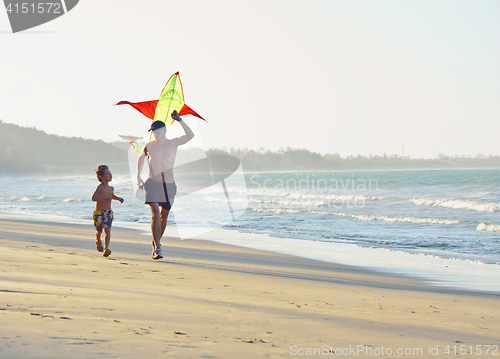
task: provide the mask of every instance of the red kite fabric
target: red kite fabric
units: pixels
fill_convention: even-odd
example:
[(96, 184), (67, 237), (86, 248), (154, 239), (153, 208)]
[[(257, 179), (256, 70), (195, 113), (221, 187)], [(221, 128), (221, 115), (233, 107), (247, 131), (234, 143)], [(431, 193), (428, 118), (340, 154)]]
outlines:
[[(146, 101), (142, 102), (119, 101), (116, 105), (120, 105), (127, 104), (133, 107), (147, 117), (153, 120), (159, 119), (167, 123), (170, 119), (162, 117), (169, 117), (171, 111), (169, 110), (178, 109), (179, 115), (181, 116), (190, 114), (206, 121), (205, 119), (184, 103), (184, 98), (181, 81), (178, 72), (173, 75), (170, 78), (162, 92), (159, 100)], [(159, 118), (159, 113), (157, 113), (158, 103), (161, 99), (162, 103), (162, 111), (165, 112), (165, 109), (169, 114), (161, 114), (161, 118)], [(177, 104), (172, 104), (174, 102)]]
[[(154, 117), (158, 101), (159, 100), (154, 100), (150, 101), (138, 102), (135, 103), (127, 101), (121, 101), (115, 105), (121, 105), (126, 104), (130, 105), (147, 117), (154, 120)], [(192, 115), (197, 117), (206, 121), (205, 119), (189, 107), (188, 105), (184, 104), (179, 113), (180, 116), (187, 115)]]
[(153, 120), (158, 100), (152, 100), (154, 101), (150, 101), (138, 102), (134, 103), (127, 101), (121, 101), (116, 104), (117, 105), (127, 104), (130, 105), (147, 117)]

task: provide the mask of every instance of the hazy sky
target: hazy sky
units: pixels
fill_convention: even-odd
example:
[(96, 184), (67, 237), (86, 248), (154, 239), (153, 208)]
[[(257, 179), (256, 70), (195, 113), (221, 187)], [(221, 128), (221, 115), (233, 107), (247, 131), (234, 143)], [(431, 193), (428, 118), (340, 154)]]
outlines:
[(157, 99), (168, 78), (176, 71), (180, 71), (186, 103), (208, 120), (207, 124), (192, 116), (186, 116), (186, 123), (198, 126), (199, 137), (206, 147), (268, 148), (274, 150), (283, 147), (306, 148), (323, 153), (362, 154), (401, 153), (404, 141), (406, 154), (415, 157), (435, 157), (438, 153), (475, 155), (479, 153), (500, 155), (500, 1), (461, 0), (438, 1), (274, 0), (258, 1), (83, 0), (69, 13), (53, 21), (22, 33), (12, 34), (6, 12), (0, 8), (0, 120), (36, 128), (55, 134), (116, 141), (119, 134), (145, 135), (151, 121), (129, 106), (112, 106), (120, 100), (141, 101)]

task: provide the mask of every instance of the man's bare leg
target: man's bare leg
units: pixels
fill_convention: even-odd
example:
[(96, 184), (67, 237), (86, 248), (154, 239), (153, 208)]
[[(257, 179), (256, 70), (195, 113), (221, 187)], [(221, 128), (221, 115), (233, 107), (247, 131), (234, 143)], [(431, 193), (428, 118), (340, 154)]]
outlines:
[(164, 233), (167, 226), (167, 221), (169, 213), (169, 210), (167, 210), (162, 207), (161, 208), (161, 232), (160, 239), (162, 238)]
[(159, 205), (158, 203), (151, 203), (150, 206), (152, 217), (151, 224), (151, 228), (153, 240), (153, 250), (156, 250), (160, 245), (160, 241), (162, 233), (161, 228), (161, 216), (160, 212)]

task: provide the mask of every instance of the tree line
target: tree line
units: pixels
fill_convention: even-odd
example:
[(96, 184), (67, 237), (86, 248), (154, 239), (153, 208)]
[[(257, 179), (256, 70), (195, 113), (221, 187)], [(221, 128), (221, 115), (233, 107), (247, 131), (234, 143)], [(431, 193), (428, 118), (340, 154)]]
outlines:
[(477, 168), (500, 168), (500, 156), (485, 156), (481, 154), (474, 156), (450, 156), (440, 155), (434, 159), (413, 159), (408, 156), (392, 155), (375, 155), (363, 156), (359, 155), (342, 157), (337, 153), (323, 155), (306, 149), (296, 149), (288, 147), (273, 151), (264, 149), (256, 150), (244, 148), (244, 149), (227, 148), (219, 149), (209, 149), (208, 154), (223, 154), (235, 156), (241, 160), (243, 169), (247, 171), (282, 171), (305, 170), (365, 170), (388, 169), (400, 169)]
[[(35, 128), (22, 127), (0, 121), (0, 139), (2, 146), (0, 153), (0, 173), (28, 173), (68, 171), (74, 173), (88, 173), (101, 164), (113, 165), (113, 171), (128, 173), (128, 144), (121, 142), (118, 146), (99, 140), (84, 139), (79, 137), (65, 137), (49, 134)], [(229, 148), (214, 148), (207, 151), (208, 155), (226, 154), (239, 158), (245, 171), (289, 171), (312, 170), (365, 170), (388, 169), (422, 169), (455, 168), (500, 168), (500, 156), (450, 156), (440, 155), (434, 159), (413, 159), (408, 156), (392, 155), (349, 156), (341, 157), (338, 153), (322, 154), (306, 149), (282, 148), (276, 151), (262, 148), (258, 150), (245, 148), (241, 149)], [(181, 151), (189, 157), (189, 152), (198, 153), (194, 158), (199, 158), (199, 152), (204, 150), (191, 148)]]
[(0, 121), (0, 139), (2, 147), (0, 151), (0, 173), (32, 173), (53, 171), (58, 172), (62, 171), (81, 172), (92, 170), (100, 164), (127, 162), (127, 155), (125, 151), (101, 140), (92, 140), (74, 137), (65, 137), (48, 134), (38, 129), (18, 126)]

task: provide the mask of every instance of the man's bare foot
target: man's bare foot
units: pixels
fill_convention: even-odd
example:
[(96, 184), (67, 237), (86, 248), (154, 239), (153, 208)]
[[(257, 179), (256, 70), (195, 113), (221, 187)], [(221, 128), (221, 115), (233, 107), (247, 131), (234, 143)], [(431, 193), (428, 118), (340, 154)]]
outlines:
[(103, 254), (104, 257), (107, 257), (112, 253), (110, 249), (109, 248), (105, 250)]

